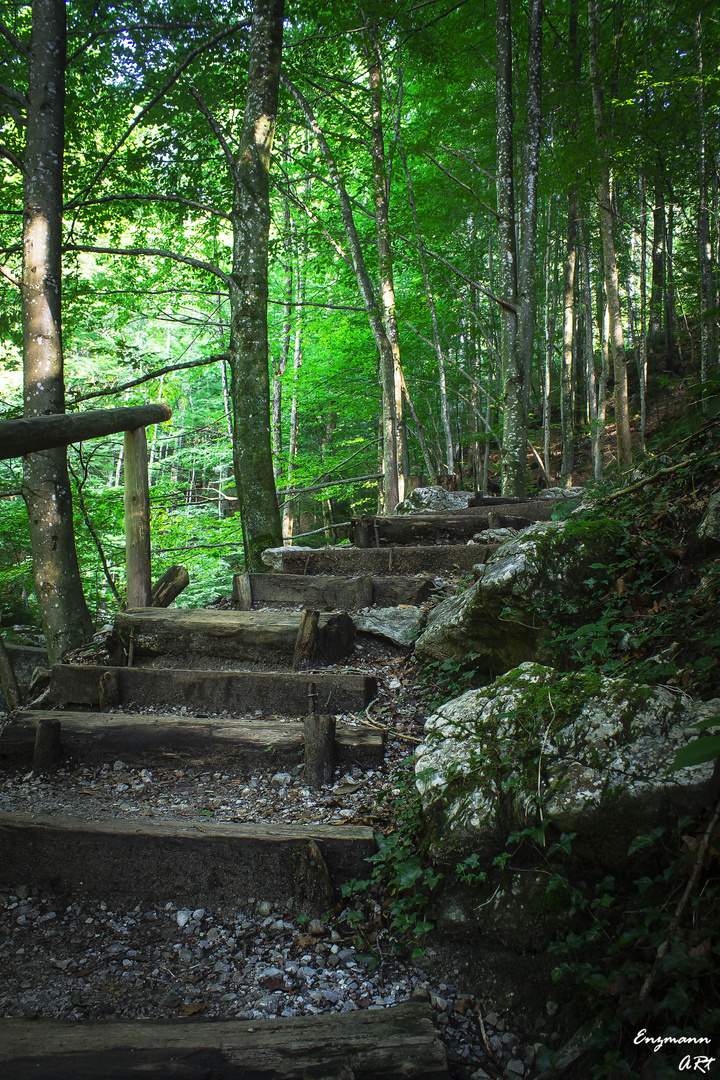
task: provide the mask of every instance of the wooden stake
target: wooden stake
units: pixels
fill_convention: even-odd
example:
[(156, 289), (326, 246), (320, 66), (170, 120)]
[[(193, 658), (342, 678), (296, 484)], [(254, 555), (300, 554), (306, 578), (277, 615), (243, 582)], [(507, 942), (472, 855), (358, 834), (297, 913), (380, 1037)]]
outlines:
[(98, 693), (99, 707), (102, 709), (112, 706), (117, 706), (120, 702), (120, 694), (119, 675), (117, 671), (107, 670), (101, 675), (99, 681), (99, 695)]
[(13, 713), (21, 707), (22, 701), (21, 695), (13, 667), (1, 636), (0, 638), (0, 681), (5, 697), (9, 713)]
[(293, 661), (293, 671), (298, 671), (304, 666), (309, 666), (317, 644), (319, 612), (318, 610), (304, 609), (297, 636)]
[(304, 744), (305, 780), (309, 787), (318, 788), (331, 783), (334, 775), (335, 755), (335, 717), (326, 715), (305, 717), (304, 722)]
[(59, 766), (61, 755), (61, 745), (60, 741), (61, 727), (59, 719), (41, 718), (37, 722), (33, 758), (33, 772), (37, 774), (54, 770)]
[(147, 444), (145, 428), (125, 432), (124, 451), (124, 501), (126, 540), (127, 608), (141, 608), (150, 606), (151, 585), (149, 494), (147, 463)]

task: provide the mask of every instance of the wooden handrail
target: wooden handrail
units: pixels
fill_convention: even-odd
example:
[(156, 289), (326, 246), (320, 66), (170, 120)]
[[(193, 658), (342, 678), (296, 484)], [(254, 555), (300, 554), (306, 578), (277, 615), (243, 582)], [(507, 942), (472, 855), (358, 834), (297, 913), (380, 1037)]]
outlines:
[(133, 430), (169, 420), (173, 414), (170, 407), (162, 403), (105, 410), (90, 410), (82, 413), (68, 414), (53, 414), (28, 418), (0, 421), (0, 461), (111, 434)]

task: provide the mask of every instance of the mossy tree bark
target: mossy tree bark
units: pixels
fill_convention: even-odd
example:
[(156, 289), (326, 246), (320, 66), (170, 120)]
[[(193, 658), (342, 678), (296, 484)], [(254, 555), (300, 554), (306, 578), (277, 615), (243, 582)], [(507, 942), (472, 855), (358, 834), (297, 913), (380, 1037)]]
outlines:
[(255, 0), (253, 10), (245, 110), (239, 151), (236, 159), (233, 207), (233, 267), (230, 284), (231, 321), (230, 338), (231, 393), (234, 413), (234, 469), (241, 517), (246, 570), (260, 570), (262, 550), (282, 545), (282, 532), (272, 463), (267, 318), (268, 284), (268, 245), (270, 221), (269, 190), (269, 168), (275, 128), (282, 49), (284, 0)]
[[(23, 166), (24, 182), (22, 306), (24, 393), (24, 414), (27, 418), (65, 412), (61, 312), (62, 226), (66, 23), (65, 0), (34, 0), (32, 14), (32, 28), (28, 62), (27, 131)], [(33, 576), (50, 663), (58, 663), (64, 651), (78, 647), (90, 638), (93, 628), (83, 594), (74, 539), (72, 501), (65, 446), (31, 454), (24, 459), (23, 495), (28, 511), (33, 559)]]

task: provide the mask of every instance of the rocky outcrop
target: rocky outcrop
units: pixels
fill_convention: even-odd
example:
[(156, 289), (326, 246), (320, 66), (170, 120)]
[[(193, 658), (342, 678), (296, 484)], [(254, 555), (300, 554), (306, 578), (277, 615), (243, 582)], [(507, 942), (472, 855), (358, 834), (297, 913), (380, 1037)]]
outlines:
[(423, 511), (441, 510), (445, 511), (466, 508), (472, 493), (460, 491), (455, 492), (447, 490), (439, 486), (418, 487), (410, 493), (406, 499), (399, 503), (395, 511), (397, 515), (411, 514)]
[(476, 568), (478, 579), (470, 588), (438, 605), (430, 615), (428, 627), (415, 646), (420, 659), (439, 660), (472, 654), (478, 672), (490, 679), (528, 660), (548, 661), (552, 658), (546, 643), (553, 633), (552, 622), (561, 610), (563, 626), (589, 621), (600, 606), (603, 590), (598, 583), (610, 585), (608, 569), (616, 559), (616, 549), (623, 536), (623, 528), (610, 518), (588, 519), (579, 514), (561, 522), (536, 523), (496, 550), (484, 565)]
[(424, 740), (415, 753), (416, 781), (438, 860), (454, 862), (472, 852), (485, 862), (502, 851), (510, 831), (544, 823), (558, 834), (576, 833), (572, 854), (596, 869), (617, 873), (630, 869), (627, 850), (635, 837), (653, 827), (673, 825), (680, 814), (694, 813), (712, 796), (714, 764), (710, 763), (665, 774), (677, 750), (697, 735), (687, 727), (720, 712), (720, 699), (699, 704), (665, 689), (587, 673), (564, 674), (538, 664), (525, 663), (482, 690), (473, 690), (441, 707), (426, 723)]

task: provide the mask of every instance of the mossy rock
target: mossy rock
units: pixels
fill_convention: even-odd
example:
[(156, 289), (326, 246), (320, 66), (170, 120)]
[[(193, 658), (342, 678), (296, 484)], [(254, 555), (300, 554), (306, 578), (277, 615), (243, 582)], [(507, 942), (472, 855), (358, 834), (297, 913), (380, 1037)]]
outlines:
[(436, 661), (473, 654), (475, 667), (481, 677), (492, 679), (526, 661), (550, 662), (553, 658), (548, 641), (557, 633), (558, 621), (564, 626), (586, 622), (601, 608), (601, 596), (607, 591), (624, 533), (622, 526), (610, 518), (579, 515), (560, 522), (539, 523), (528, 528), (519, 537), (502, 545), (478, 571), (478, 580), (470, 589), (443, 602), (432, 612), (427, 629), (417, 642), (416, 653), (421, 660)]

